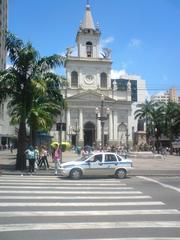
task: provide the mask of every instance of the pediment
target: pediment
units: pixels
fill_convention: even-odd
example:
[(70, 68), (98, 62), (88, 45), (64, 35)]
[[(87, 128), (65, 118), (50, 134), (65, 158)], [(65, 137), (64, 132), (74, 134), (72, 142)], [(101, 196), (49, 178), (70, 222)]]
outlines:
[[(73, 101), (71, 100), (76, 101), (87, 101), (85, 102), (89, 101), (91, 102), (95, 101), (93, 102), (101, 101), (101, 98), (102, 94), (94, 91), (92, 91), (88, 90), (90, 91), (85, 91), (80, 93), (67, 98), (67, 99)], [(104, 95), (104, 100), (107, 101), (113, 101), (115, 100), (109, 97)]]

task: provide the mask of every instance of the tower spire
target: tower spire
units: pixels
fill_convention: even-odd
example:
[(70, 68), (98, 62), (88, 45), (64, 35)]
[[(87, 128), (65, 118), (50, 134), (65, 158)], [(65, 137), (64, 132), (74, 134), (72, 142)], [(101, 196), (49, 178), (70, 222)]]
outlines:
[(95, 30), (95, 27), (91, 12), (90, 7), (89, 0), (87, 0), (86, 7), (86, 9), (84, 19), (82, 23), (82, 29), (91, 29)]

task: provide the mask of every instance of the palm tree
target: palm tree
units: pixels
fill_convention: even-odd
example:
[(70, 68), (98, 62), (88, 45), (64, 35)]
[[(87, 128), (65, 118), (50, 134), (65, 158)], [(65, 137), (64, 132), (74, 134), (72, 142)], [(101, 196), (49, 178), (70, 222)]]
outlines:
[(65, 107), (65, 101), (62, 96), (60, 91), (59, 88), (62, 84), (62, 81), (64, 81), (64, 78), (52, 73), (46, 73), (45, 75), (44, 73), (43, 83), (45, 84), (45, 88), (43, 88), (47, 91), (41, 91), (44, 89), (38, 88), (34, 88), (33, 98), (31, 111), (29, 113), (27, 120), (27, 122), (30, 128), (30, 140), (33, 145), (36, 145), (36, 134), (37, 130), (49, 131), (52, 127), (52, 126), (55, 121), (55, 117), (60, 114)]
[(164, 127), (164, 104), (160, 103), (162, 102), (158, 102), (156, 103), (155, 103), (151, 111), (151, 122), (152, 136), (154, 136), (155, 140), (155, 144), (158, 152), (159, 154), (160, 142), (160, 138), (163, 133)]
[(155, 103), (152, 101), (148, 101), (146, 98), (145, 103), (143, 103), (138, 105), (139, 109), (138, 108), (135, 112), (135, 119), (143, 119), (145, 121), (146, 125), (147, 142), (149, 142), (149, 138), (152, 134), (153, 127), (152, 122), (152, 111), (154, 107)]
[(31, 43), (24, 44), (22, 40), (19, 39), (14, 35), (10, 33), (7, 33), (6, 38), (6, 46), (12, 66), (6, 70), (0, 73), (0, 102), (10, 97), (10, 101), (8, 105), (9, 110), (12, 117), (12, 122), (15, 122), (19, 124), (18, 139), (18, 144), (16, 165), (16, 169), (21, 170), (26, 168), (25, 154), (24, 154), (26, 147), (27, 142), (26, 129), (27, 120), (29, 116), (32, 111), (35, 100), (34, 92), (34, 88), (36, 88), (43, 93), (47, 90), (47, 86), (44, 82), (45, 76), (53, 67), (60, 66), (63, 64), (64, 58), (58, 55), (53, 55), (49, 57), (40, 58), (38, 52), (33, 48)]

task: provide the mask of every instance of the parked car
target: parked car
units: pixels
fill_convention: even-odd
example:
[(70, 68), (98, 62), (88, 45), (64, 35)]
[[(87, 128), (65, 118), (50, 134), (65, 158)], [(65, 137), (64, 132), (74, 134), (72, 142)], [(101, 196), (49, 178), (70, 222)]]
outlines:
[(85, 176), (114, 176), (121, 179), (126, 177), (128, 171), (132, 169), (132, 160), (123, 158), (115, 153), (109, 152), (100, 152), (96, 153), (91, 154), (87, 157), (82, 157), (76, 160), (61, 164), (60, 173), (60, 175), (68, 177), (75, 180), (79, 179)]

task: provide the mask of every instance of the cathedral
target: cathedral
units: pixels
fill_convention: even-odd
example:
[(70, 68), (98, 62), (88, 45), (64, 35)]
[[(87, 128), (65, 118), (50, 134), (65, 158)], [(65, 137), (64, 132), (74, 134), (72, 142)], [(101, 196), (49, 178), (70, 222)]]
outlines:
[(126, 79), (111, 79), (111, 67), (112, 63), (111, 54), (111, 50), (107, 48), (101, 49), (100, 46), (100, 41), (101, 33), (98, 25), (95, 25), (91, 12), (89, 2), (86, 6), (84, 19), (80, 25), (76, 36), (77, 52), (76, 57), (73, 53), (73, 49), (69, 47), (66, 53), (66, 62), (65, 64), (68, 87), (61, 91), (66, 99), (68, 108), (64, 113), (61, 120), (62, 122), (66, 123), (66, 129), (61, 135), (62, 140), (70, 141), (74, 145), (87, 145), (94, 146), (119, 145), (127, 147), (132, 146), (133, 132), (134, 130), (132, 118), (132, 103), (136, 97), (137, 89), (137, 82)]

